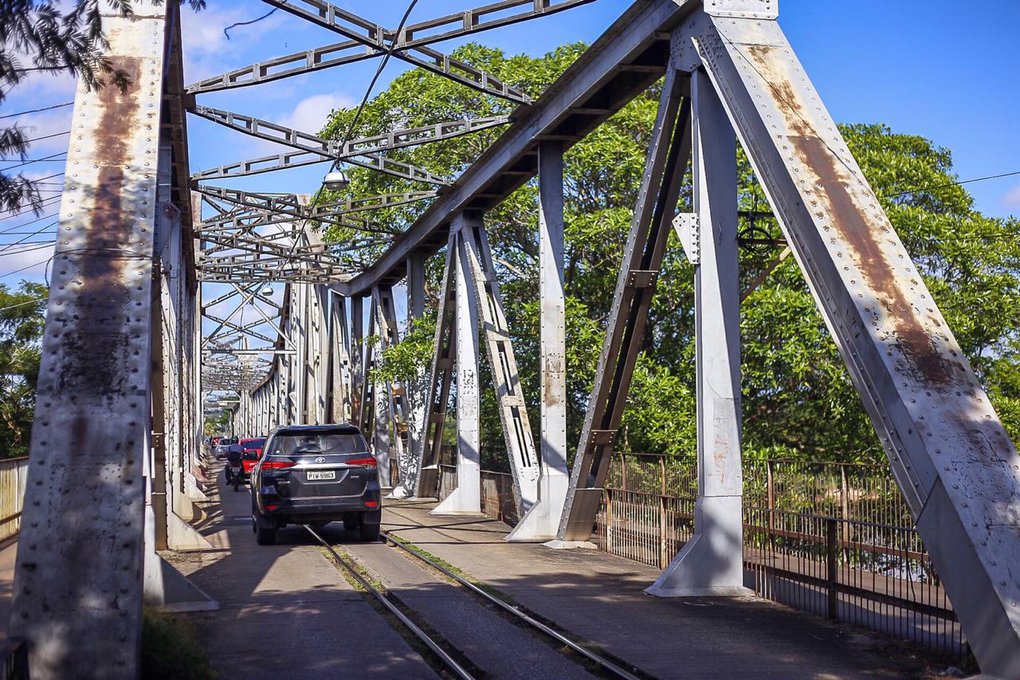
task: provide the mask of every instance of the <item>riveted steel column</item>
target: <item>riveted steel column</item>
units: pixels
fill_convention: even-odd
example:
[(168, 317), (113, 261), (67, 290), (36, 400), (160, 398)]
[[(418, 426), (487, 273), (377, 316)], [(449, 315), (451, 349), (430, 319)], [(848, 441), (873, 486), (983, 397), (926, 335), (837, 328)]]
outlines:
[(424, 397), (419, 423), (420, 438), (416, 442), (411, 466), (401, 472), (402, 476), (400, 488), (394, 490), (394, 495), (401, 497), (419, 496), (432, 497), (438, 491), (440, 456), (446, 420), (453, 373), (456, 344), (455, 316), (456, 304), (457, 232), (450, 232), (447, 247), (444, 275), (439, 294), (433, 356), (428, 381), (423, 389)]
[(28, 640), (31, 678), (46, 680), (100, 672), (109, 679), (138, 677), (141, 627), (144, 495), (142, 471), (150, 422), (150, 361), (153, 237), (167, 3), (137, 0), (130, 17), (122, 17), (104, 3), (99, 8), (109, 45), (105, 55), (111, 67), (127, 73), (126, 88), (111, 86), (90, 90), (80, 83), (76, 95), (65, 182), (43, 344), (27, 491), (14, 582), (10, 635)]
[(1015, 566), (1020, 560), (1020, 457), (889, 220), (778, 25), (774, 22), (712, 17), (709, 29), (694, 36), (702, 59), (800, 265), (886, 451), (893, 472), (983, 673), (995, 677), (1020, 677), (1020, 577)]
[(690, 154), (689, 102), (681, 104), (683, 79), (672, 65), (667, 71), (642, 183), (617, 281), (611, 313), (569, 485), (556, 539), (546, 545), (556, 548), (587, 546), (603, 494), (602, 488), (638, 354), (642, 346), (649, 308), (663, 257), (683, 176)]
[(480, 481), (480, 424), (479, 413), (480, 399), (478, 374), (479, 370), (478, 339), (479, 326), (470, 260), (465, 244), (464, 232), (468, 229), (481, 227), (482, 215), (475, 213), (460, 213), (452, 218), (451, 232), (456, 234), (455, 290), (456, 300), (456, 365), (457, 393), (456, 403), (458, 438), (457, 461), (458, 487), (433, 510), (431, 514), (476, 514), (481, 512)]
[(351, 297), (350, 302), (350, 316), (351, 340), (350, 351), (351, 373), (351, 389), (350, 393), (351, 405), (351, 422), (359, 427), (364, 432), (363, 392), (365, 371), (364, 356), (364, 310), (362, 297)]
[(753, 594), (743, 586), (742, 495), (740, 388), (740, 341), (737, 239), (737, 191), (736, 138), (707, 75), (699, 69), (692, 78), (694, 210), (700, 226), (699, 258), (695, 273), (698, 496), (695, 505), (695, 533), (647, 592), (659, 596), (724, 596)]
[[(392, 496), (404, 498), (412, 496), (418, 479), (419, 457), (421, 449), (422, 423), (427, 395), (426, 381), (428, 368), (424, 368), (412, 379), (405, 380), (403, 387), (405, 391), (404, 402), (406, 410), (405, 425), (407, 434), (406, 444), (398, 455), (398, 483), (392, 491)], [(407, 258), (407, 332), (411, 332), (424, 313), (425, 281), (425, 255), (414, 254)], [(405, 483), (405, 477), (413, 481)]]
[(540, 318), (541, 468), (537, 502), (506, 538), (510, 541), (553, 540), (562, 513), (569, 481), (566, 453), (566, 393), (564, 263), (563, 178), (563, 150), (560, 142), (543, 142), (539, 147), (539, 265)]

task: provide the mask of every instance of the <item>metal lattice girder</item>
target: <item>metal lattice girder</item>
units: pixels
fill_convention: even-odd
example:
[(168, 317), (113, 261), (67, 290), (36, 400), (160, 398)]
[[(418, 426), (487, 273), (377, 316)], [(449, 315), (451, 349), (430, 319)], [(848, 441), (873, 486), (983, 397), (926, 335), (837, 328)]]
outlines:
[(436, 200), (374, 264), (360, 273), (339, 290), (346, 295), (367, 295), (373, 286), (382, 281), (395, 281), (403, 278), (407, 257), (414, 252), (430, 254), (439, 250), (449, 230), (450, 216), (466, 209), (487, 209), (502, 200), (534, 175), (536, 140), (562, 140), (565, 150), (657, 80), (665, 70), (669, 30), (696, 7), (696, 2), (673, 0), (647, 0), (632, 5), (604, 36), (599, 38), (542, 96), (530, 109), (516, 112), (514, 123), (461, 175), (450, 189), (442, 192)]
[(347, 205), (347, 201), (334, 204), (304, 204), (296, 194), (266, 194), (202, 185), (193, 189), (198, 193), (228, 201), (252, 210), (261, 211), (289, 216), (294, 220), (315, 220), (362, 231), (392, 235), (394, 231), (365, 218), (336, 212), (336, 208), (341, 208)]
[[(588, 3), (592, 0), (509, 0), (503, 1), (405, 26), (394, 42), (392, 32), (384, 31), (387, 42), (397, 50), (420, 46), (552, 14)], [(373, 46), (366, 50), (364, 40), (349, 40), (255, 63), (196, 83), (187, 88), (189, 93), (201, 93), (252, 85), (356, 62), (382, 55), (384, 51)], [(378, 28), (376, 24), (370, 24), (373, 31)]]
[(202, 391), (231, 391), (240, 394), (254, 389), (264, 381), (272, 363), (256, 355), (231, 348), (204, 350), (201, 371)]
[(559, 542), (585, 542), (589, 539), (602, 495), (602, 489), (637, 357), (643, 344), (648, 312), (663, 257), (682, 180), (691, 150), (689, 101), (681, 104), (682, 80), (673, 68), (666, 75), (638, 199), (624, 251), (604, 343), (595, 375), (595, 381), (571, 474), (571, 480), (557, 536)]
[(166, 15), (172, 4), (138, 0), (129, 18), (101, 3), (101, 25), (108, 42), (103, 56), (108, 66), (127, 75), (124, 87), (90, 88), (80, 80), (76, 92), (65, 184), (60, 209), (60, 235), (54, 255), (31, 445), (31, 461), (18, 547), (9, 634), (27, 642), (31, 678), (51, 680), (95, 672), (110, 678), (138, 678), (143, 590), (144, 525), (146, 493), (142, 467), (149, 456), (154, 242), (159, 165), (169, 154), (160, 154), (160, 115), (164, 84), (164, 55), (173, 48)]
[[(387, 39), (392, 33), (381, 26), (323, 0), (263, 0), (267, 3), (346, 37), (368, 48), (370, 52), (362, 57), (381, 55), (390, 52), (396, 57), (488, 94), (520, 103), (530, 103), (529, 98), (521, 91), (507, 85), (491, 74), (423, 45), (391, 51), (391, 42)], [(191, 93), (206, 92), (244, 84), (253, 84), (322, 68), (313, 66), (325, 55), (344, 52), (354, 45), (343, 43), (325, 47), (313, 52), (305, 52), (272, 60), (265, 65), (258, 64), (210, 79), (189, 87)], [(330, 66), (357, 61), (356, 54), (332, 58)], [(272, 69), (304, 60), (305, 65), (273, 73)]]
[(349, 350), (351, 366), (350, 398), (351, 402), (351, 422), (359, 426), (363, 423), (364, 415), (363, 388), (365, 372), (364, 339), (365, 341), (363, 298), (359, 297), (349, 298), (350, 308), (350, 346)]
[(707, 17), (691, 24), (688, 33), (711, 79), (806, 278), (887, 453), (894, 474), (983, 673), (996, 677), (1020, 677), (1020, 581), (1015, 568), (1020, 559), (1020, 457), (888, 218), (776, 22)]
[[(376, 453), (378, 457), (382, 445), (387, 447), (385, 460), (380, 459), (380, 483), (385, 487), (391, 487), (389, 464), (391, 449), (398, 461), (403, 457), (406, 445), (408, 405), (404, 386), (397, 382), (381, 382), (376, 379), (377, 401), (377, 410), (382, 406), (387, 417), (381, 418), (377, 412), (377, 448)], [(387, 286), (379, 286), (373, 292), (373, 306), (379, 341), (376, 364), (383, 364), (383, 352), (399, 342), (398, 330), (394, 302), (391, 288)], [(388, 429), (392, 423), (394, 436), (390, 441)]]
[(354, 139), (342, 144), (305, 132), (246, 115), (197, 105), (191, 111), (195, 114), (229, 128), (264, 140), (286, 145), (302, 150), (295, 153), (274, 155), (226, 165), (198, 172), (192, 176), (193, 182), (223, 177), (237, 177), (302, 166), (320, 162), (307, 154), (337, 161), (341, 160), (406, 179), (441, 185), (449, 184), (448, 180), (406, 163), (389, 159), (384, 163), (378, 162), (380, 152), (454, 138), (508, 123), (509, 117), (499, 116), (445, 122), (427, 126), (393, 131), (383, 134)]
[(473, 302), (477, 308), (476, 314), (484, 338), (506, 447), (514, 482), (514, 494), (519, 516), (523, 516), (537, 502), (540, 468), (528, 416), (519, 373), (504, 312), (498, 282), (482, 220), (464, 225), (461, 230), (462, 252), (466, 256), (471, 275), (470, 287), (473, 293)]

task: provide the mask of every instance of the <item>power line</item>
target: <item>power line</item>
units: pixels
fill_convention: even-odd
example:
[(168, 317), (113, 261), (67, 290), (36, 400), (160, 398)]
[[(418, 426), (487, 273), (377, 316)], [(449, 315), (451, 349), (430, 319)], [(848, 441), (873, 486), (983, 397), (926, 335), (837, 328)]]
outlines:
[[(394, 38), (382, 59), (373, 77), (343, 138), (340, 147), (341, 151), (350, 139), (371, 94), (388, 61), (396, 48), (397, 40)], [(399, 36), (418, 0), (411, 0), (406, 9), (393, 36)], [(335, 159), (331, 168), (331, 172), (339, 166), (339, 159)]]
[(20, 268), (16, 270), (6, 273), (0, 274), (0, 278), (4, 278), (27, 270), (32, 268), (49, 262), (52, 258), (52, 255), (42, 260)]
[(55, 221), (41, 227), (33, 233), (9, 244), (4, 244), (4, 247), (0, 247), (0, 252), (5, 251), (26, 241), (34, 236), (40, 235), (44, 231), (57, 224), (59, 221)]
[(69, 134), (70, 130), (65, 131), (44, 136), (36, 138), (29, 139), (23, 140), (27, 143), (41, 141), (52, 138), (60, 136)]
[(48, 300), (48, 296), (41, 296), (43, 297), (36, 298), (12, 305), (6, 307), (0, 308), (0, 312), (6, 311), (20, 307)]
[(56, 242), (54, 239), (49, 241), (41, 242), (33, 242), (22, 244), (24, 247), (11, 251), (7, 249), (0, 249), (0, 258), (10, 256), (20, 255), (25, 253), (43, 249), (53, 247)]
[(61, 108), (74, 104), (73, 100), (64, 103), (38, 108), (0, 116), (0, 119), (4, 119), (46, 111)]
[[(40, 216), (32, 220), (14, 225), (4, 230), (0, 230), (0, 234), (4, 234), (16, 229), (27, 226), (52, 217), (56, 217), (56, 213), (48, 213)], [(10, 217), (0, 218), (0, 221), (8, 219), (14, 219), (19, 216), (8, 216)], [(53, 199), (45, 199), (52, 203)]]
[(2, 168), (0, 168), (0, 172), (5, 172), (20, 167), (36, 163), (51, 161), (58, 158), (57, 157), (66, 155), (67, 151), (63, 151), (41, 158), (28, 160), (15, 165)]
[(884, 198), (897, 198), (908, 194), (920, 192), (929, 191), (983, 181), (1008, 177), (1020, 175), (1020, 170), (1014, 171), (946, 183), (938, 185), (933, 185), (905, 190), (895, 194), (889, 194), (881, 196)]

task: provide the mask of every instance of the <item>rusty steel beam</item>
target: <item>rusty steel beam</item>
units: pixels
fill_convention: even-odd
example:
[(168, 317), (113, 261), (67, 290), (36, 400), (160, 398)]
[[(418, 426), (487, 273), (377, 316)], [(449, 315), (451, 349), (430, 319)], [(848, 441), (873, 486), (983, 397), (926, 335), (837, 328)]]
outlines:
[(149, 447), (153, 236), (156, 219), (157, 178), (161, 101), (163, 91), (167, 3), (137, 0), (129, 18), (101, 3), (102, 26), (109, 43), (104, 55), (111, 67), (128, 74), (126, 87), (90, 88), (78, 83), (72, 125), (78, 131), (68, 148), (67, 175), (60, 211), (60, 234), (54, 258), (31, 447), (31, 461), (14, 581), (10, 635), (28, 640), (31, 678), (47, 680), (100, 672), (107, 678), (138, 678), (143, 588), (144, 462)]
[(685, 28), (691, 54), (709, 74), (813, 294), (887, 454), (893, 472), (983, 673), (992, 677), (1020, 677), (1020, 582), (1015, 567), (1020, 560), (1020, 457), (918, 271), (776, 21), (702, 15)]

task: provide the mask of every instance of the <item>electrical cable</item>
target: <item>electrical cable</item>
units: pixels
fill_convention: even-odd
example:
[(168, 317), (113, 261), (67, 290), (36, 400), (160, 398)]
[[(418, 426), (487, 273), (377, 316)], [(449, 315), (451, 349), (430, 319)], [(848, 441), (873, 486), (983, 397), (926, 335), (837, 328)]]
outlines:
[(897, 198), (908, 194), (928, 191), (995, 179), (1020, 175), (1020, 170), (998, 174), (985, 176), (963, 180), (936, 185), (932, 185), (905, 190), (895, 194), (887, 194), (882, 196), (882, 198)]
[(276, 12), (280, 8), (275, 6), (272, 10), (257, 18), (252, 20), (240, 22), (236, 22), (224, 28), (223, 32), (227, 39), (231, 39), (228, 31), (236, 27), (249, 25), (257, 23), (267, 18)]
[(22, 111), (15, 113), (3, 115), (0, 115), (0, 120), (14, 117), (42, 112), (73, 105), (73, 100), (64, 103)]
[[(395, 50), (397, 43), (395, 38), (384, 55), (375, 73), (343, 138), (339, 148), (342, 152), (349, 140), (371, 95), (372, 91), (388, 61)], [(408, 5), (394, 34), (395, 36), (399, 36), (418, 0), (411, 0)], [(338, 158), (333, 161), (330, 172), (337, 169), (340, 159)]]
[(6, 307), (0, 308), (0, 312), (3, 312), (20, 307), (48, 300), (48, 296), (44, 296), (42, 297), (36, 298), (12, 305)]
[(67, 151), (63, 151), (41, 158), (28, 160), (11, 166), (0, 168), (0, 174), (16, 168), (21, 167), (35, 163), (51, 161), (60, 156), (66, 155)]

